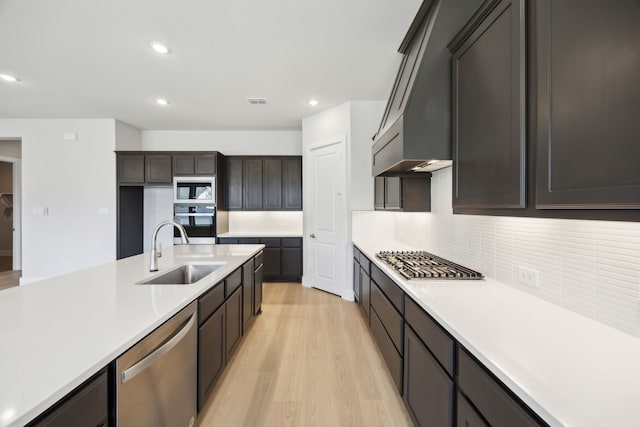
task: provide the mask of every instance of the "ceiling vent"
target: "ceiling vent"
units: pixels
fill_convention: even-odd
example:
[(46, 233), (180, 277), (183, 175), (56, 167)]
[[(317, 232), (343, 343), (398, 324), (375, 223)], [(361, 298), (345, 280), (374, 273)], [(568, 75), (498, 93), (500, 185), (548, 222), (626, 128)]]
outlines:
[(265, 105), (267, 102), (266, 98), (247, 98), (247, 100), (250, 104), (255, 105)]

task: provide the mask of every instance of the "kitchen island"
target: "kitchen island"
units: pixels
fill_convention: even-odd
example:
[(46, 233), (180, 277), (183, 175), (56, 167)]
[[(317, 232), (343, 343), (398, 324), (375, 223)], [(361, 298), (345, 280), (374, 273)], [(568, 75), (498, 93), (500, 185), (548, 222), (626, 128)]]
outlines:
[[(459, 370), (465, 353), (471, 355), (544, 421), (553, 426), (640, 426), (640, 413), (637, 409), (640, 395), (640, 340), (610, 327), (488, 278), (481, 280), (407, 280), (374, 255), (381, 250), (417, 250), (421, 249), (396, 241), (353, 240), (354, 245), (364, 255), (426, 313), (456, 342)], [(460, 370), (451, 380), (460, 389)]]
[[(165, 249), (158, 263), (159, 273), (149, 273), (149, 254), (143, 254), (0, 292), (0, 379), (0, 426), (20, 426), (29, 422), (103, 368), (136, 343), (237, 269), (263, 249), (264, 245), (185, 245)], [(187, 262), (212, 262), (226, 263), (204, 279), (189, 285), (139, 285), (135, 283)]]

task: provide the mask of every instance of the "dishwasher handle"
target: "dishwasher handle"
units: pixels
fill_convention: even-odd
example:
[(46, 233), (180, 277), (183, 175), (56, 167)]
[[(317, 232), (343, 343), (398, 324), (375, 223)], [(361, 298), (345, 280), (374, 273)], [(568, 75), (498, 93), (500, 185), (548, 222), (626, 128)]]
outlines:
[(121, 373), (121, 383), (123, 384), (130, 380), (153, 364), (158, 359), (167, 353), (177, 345), (188, 333), (195, 323), (196, 314), (194, 312), (189, 319), (179, 332), (178, 332), (161, 346), (132, 366)]

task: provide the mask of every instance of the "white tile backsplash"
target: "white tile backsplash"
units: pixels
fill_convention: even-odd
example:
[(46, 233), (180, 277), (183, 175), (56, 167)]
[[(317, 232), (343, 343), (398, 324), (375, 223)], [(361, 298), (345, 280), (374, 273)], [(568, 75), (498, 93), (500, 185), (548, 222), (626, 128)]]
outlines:
[[(486, 276), (640, 338), (640, 223), (599, 221), (459, 215), (452, 215), (452, 169), (448, 168), (432, 173), (432, 213), (402, 213), (361, 211), (353, 213), (353, 239), (373, 239), (397, 240), (433, 252), (438, 255), (482, 272)], [(538, 288), (518, 284), (518, 266), (538, 271)]]
[(231, 211), (228, 213), (229, 219), (229, 232), (250, 232), (254, 231), (261, 232), (276, 232), (296, 233), (303, 234), (303, 215), (302, 211)]

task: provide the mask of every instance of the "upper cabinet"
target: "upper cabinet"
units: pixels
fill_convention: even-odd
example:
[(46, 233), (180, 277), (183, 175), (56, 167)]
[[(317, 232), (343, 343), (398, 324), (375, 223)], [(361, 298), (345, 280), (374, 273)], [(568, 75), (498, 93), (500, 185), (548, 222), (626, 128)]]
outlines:
[(246, 210), (250, 211), (273, 210), (302, 210), (302, 160), (300, 156), (280, 157), (233, 157), (227, 157), (226, 168), (226, 205), (228, 210)]
[(526, 208), (526, 187), (525, 52), (525, 35), (524, 0), (493, 0), (484, 3), (451, 43), (452, 59), (453, 130), (452, 135), (453, 167), (453, 207), (476, 208)]
[(640, 3), (636, 0), (618, 0), (611, 2), (591, 0), (539, 0), (535, 2), (534, 31), (537, 88), (533, 92), (537, 99), (535, 128), (537, 144), (536, 179), (536, 208), (544, 209), (640, 209), (640, 144), (637, 140), (640, 133), (640, 25)]
[(214, 175), (216, 175), (217, 171), (216, 163), (217, 161), (218, 153), (177, 153), (173, 155), (173, 176)]

